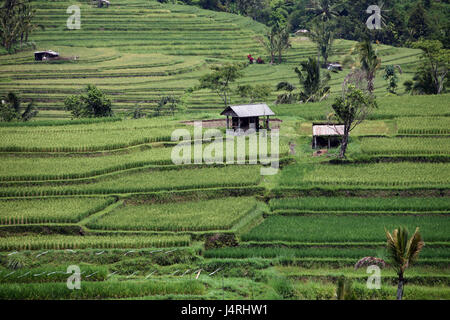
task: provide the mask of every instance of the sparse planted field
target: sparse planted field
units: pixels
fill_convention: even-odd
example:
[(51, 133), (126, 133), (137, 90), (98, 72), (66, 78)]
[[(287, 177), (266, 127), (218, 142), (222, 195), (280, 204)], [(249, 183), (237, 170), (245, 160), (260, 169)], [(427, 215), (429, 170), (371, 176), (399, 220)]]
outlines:
[(145, 205), (127, 205), (119, 208), (105, 216), (89, 224), (88, 226), (95, 229), (130, 230), (176, 231), (194, 231), (217, 230), (224, 230), (231, 229), (237, 222), (241, 218), (256, 207), (256, 201), (252, 198), (242, 197), (244, 198), (229, 198), (203, 201)]
[(103, 209), (110, 204), (114, 202), (114, 198), (94, 197), (88, 197), (84, 198), (54, 198), (32, 199), (20, 200), (16, 199), (12, 200), (0, 200), (0, 224), (5, 225), (27, 224), (36, 223), (77, 222), (89, 215)]
[(332, 187), (345, 186), (388, 187), (398, 187), (402, 188), (424, 186), (441, 186), (448, 185), (450, 174), (450, 165), (447, 163), (428, 163), (403, 162), (399, 163), (386, 163), (352, 164), (339, 165), (327, 164), (320, 164), (305, 166), (292, 166), (281, 173), (280, 184), (283, 186), (327, 186)]
[(436, 241), (447, 241), (447, 237), (450, 227), (448, 216), (410, 216), (388, 215), (366, 216), (347, 216), (325, 215), (315, 215), (313, 216), (272, 216), (243, 236), (244, 241), (275, 241), (320, 242), (380, 242), (384, 241), (384, 229), (391, 230), (399, 225), (403, 225), (407, 226), (409, 230), (415, 230), (415, 228), (420, 226), (421, 233), (431, 242)]
[(73, 249), (96, 248), (102, 249), (111, 248), (135, 248), (187, 246), (190, 242), (190, 237), (182, 235), (162, 236), (106, 236), (69, 236), (54, 235), (50, 236), (14, 236), (2, 238), (0, 246), (0, 250), (43, 250), (41, 249), (50, 250)]
[(448, 155), (450, 148), (450, 139), (446, 138), (434, 138), (416, 137), (412, 138), (404, 137), (402, 138), (362, 138), (361, 143), (361, 151), (366, 154), (375, 155), (381, 154), (382, 155)]
[(294, 198), (274, 199), (270, 201), (270, 206), (272, 211), (282, 211), (286, 210), (311, 212), (358, 212), (362, 213), (367, 212), (402, 212), (420, 212), (426, 214), (432, 212), (447, 212), (450, 207), (450, 200), (446, 197), (429, 197), (419, 198), (415, 197), (401, 198), (377, 198), (341, 197), (302, 197), (298, 198)]

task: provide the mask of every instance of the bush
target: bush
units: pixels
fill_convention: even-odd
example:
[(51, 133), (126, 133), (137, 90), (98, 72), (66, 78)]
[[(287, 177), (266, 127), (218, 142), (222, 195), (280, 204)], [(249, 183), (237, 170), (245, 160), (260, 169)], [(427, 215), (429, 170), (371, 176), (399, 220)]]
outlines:
[(207, 238), (206, 238), (204, 246), (206, 250), (210, 249), (228, 247), (234, 247), (238, 246), (238, 243), (234, 234), (216, 234), (212, 236)]
[(77, 118), (84, 117), (88, 118), (101, 117), (109, 117), (113, 115), (112, 108), (111, 110), (112, 103), (110, 99), (100, 90), (96, 86), (92, 85), (88, 85), (86, 89), (87, 95), (75, 96), (70, 96), (66, 98), (64, 103), (66, 110), (70, 111), (73, 118)]

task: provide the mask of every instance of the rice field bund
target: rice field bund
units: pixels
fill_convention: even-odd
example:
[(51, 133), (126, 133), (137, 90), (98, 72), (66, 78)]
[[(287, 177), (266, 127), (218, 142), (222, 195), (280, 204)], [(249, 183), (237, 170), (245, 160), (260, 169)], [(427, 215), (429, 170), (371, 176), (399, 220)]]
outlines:
[[(225, 134), (226, 118), (219, 114), (225, 109), (220, 96), (210, 90), (198, 88), (200, 77), (209, 73), (212, 64), (247, 62), (247, 54), (268, 58), (265, 49), (255, 37), (265, 33), (268, 27), (247, 17), (201, 9), (196, 6), (145, 0), (115, 0), (110, 7), (100, 9), (86, 1), (78, 3), (82, 11), (82, 28), (68, 31), (66, 9), (72, 2), (35, 0), (36, 18), (45, 26), (29, 35), (37, 50), (28, 49), (12, 54), (0, 54), (0, 96), (12, 91), (19, 93), (24, 105), (33, 99), (40, 114), (29, 122), (0, 122), (0, 299), (244, 299), (337, 299), (338, 282), (343, 276), (352, 281), (354, 299), (395, 300), (398, 276), (388, 262), (381, 270), (381, 289), (368, 289), (366, 268), (354, 269), (355, 263), (367, 256), (389, 261), (386, 245), (386, 232), (405, 225), (412, 234), (418, 226), (425, 244), (416, 263), (407, 269), (404, 299), (450, 299), (450, 94), (410, 96), (399, 86), (398, 95), (388, 94), (380, 71), (374, 82), (378, 108), (351, 133), (346, 160), (338, 160), (339, 145), (318, 153), (312, 146), (312, 123), (326, 120), (335, 97), (341, 95), (341, 85), (352, 66), (331, 75), (329, 97), (319, 102), (276, 104), (278, 82), (299, 83), (294, 68), (311, 56), (317, 56), (315, 44), (305, 38), (291, 36), (292, 44), (282, 64), (249, 64), (236, 85), (268, 85), (274, 90), (264, 99), (274, 113), (272, 125), (279, 126), (279, 172), (272, 176), (261, 175), (262, 164), (174, 164), (171, 157), (175, 143), (171, 138), (174, 130), (195, 131), (191, 121), (216, 120), (218, 132)], [(81, 93), (88, 84), (95, 85), (111, 98), (114, 117), (73, 119), (63, 105), (67, 96)], [(412, 79), (419, 63), (420, 50), (376, 44), (382, 67), (393, 64), (402, 67), (399, 83)], [(341, 61), (349, 55), (357, 42), (337, 39), (329, 61)], [(183, 109), (155, 116), (161, 96), (175, 96), (183, 105)], [(33, 51), (50, 49), (77, 60), (63, 61), (35, 61)], [(82, 273), (80, 290), (67, 289), (67, 267), (78, 264)], [(230, 96), (233, 105), (250, 102), (233, 91)], [(251, 142), (245, 142), (245, 159), (254, 156)], [(136, 107), (149, 116), (136, 119), (132, 115)], [(212, 141), (203, 137), (202, 152)]]

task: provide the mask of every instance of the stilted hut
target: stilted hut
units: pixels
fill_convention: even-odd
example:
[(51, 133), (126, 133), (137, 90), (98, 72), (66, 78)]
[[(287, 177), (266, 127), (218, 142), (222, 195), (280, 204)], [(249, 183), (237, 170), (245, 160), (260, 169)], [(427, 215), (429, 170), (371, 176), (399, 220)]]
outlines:
[(315, 149), (319, 147), (326, 146), (330, 148), (339, 144), (341, 139), (344, 134), (344, 125), (342, 124), (313, 123), (313, 148)]
[[(270, 117), (276, 114), (265, 104), (253, 104), (251, 105), (228, 106), (221, 114), (227, 116), (227, 129), (232, 129), (237, 133), (246, 131), (253, 128), (256, 132), (263, 128), (270, 130)], [(263, 121), (263, 126), (260, 125), (260, 117)]]

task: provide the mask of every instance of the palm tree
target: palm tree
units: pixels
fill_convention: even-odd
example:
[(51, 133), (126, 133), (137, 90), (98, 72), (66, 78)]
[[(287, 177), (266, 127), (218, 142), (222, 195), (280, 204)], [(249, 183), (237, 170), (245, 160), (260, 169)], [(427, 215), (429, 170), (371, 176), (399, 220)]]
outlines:
[(331, 53), (334, 40), (334, 33), (333, 28), (335, 28), (332, 23), (326, 22), (321, 22), (313, 25), (310, 31), (309, 36), (310, 40), (315, 43), (318, 51), (318, 61), (321, 55), (323, 59), (323, 67), (327, 67), (328, 63), (328, 58)]
[(300, 83), (303, 87), (304, 91), (300, 93), (300, 98), (305, 102), (311, 102), (320, 101), (326, 98), (329, 94), (330, 88), (327, 84), (330, 79), (330, 73), (321, 74), (320, 66), (316, 59), (309, 57), (307, 61), (300, 62), (300, 69), (295, 67), (295, 71), (299, 78)]
[(399, 278), (398, 283), (397, 300), (401, 300), (403, 295), (403, 288), (405, 280), (404, 275), (405, 270), (417, 260), (420, 252), (425, 244), (419, 231), (418, 226), (412, 236), (408, 241), (409, 234), (408, 231), (405, 227), (400, 227), (394, 230), (392, 234), (385, 230), (387, 239), (387, 252), (390, 258), (390, 263), (396, 272)]
[(314, 13), (315, 17), (318, 17), (321, 21), (325, 22), (330, 20), (338, 16), (339, 16), (338, 7), (344, 4), (346, 2), (341, 0), (338, 4), (336, 0), (312, 0), (311, 3), (311, 7), (308, 9)]
[(276, 34), (276, 42), (275, 40), (276, 47), (278, 54), (278, 63), (281, 64), (282, 60), (282, 53), (290, 48), (291, 48), (290, 37), (287, 27), (278, 30)]
[(264, 47), (268, 53), (271, 57), (271, 61), (270, 64), (274, 64), (275, 60), (276, 48), (276, 36), (275, 32), (272, 28), (266, 35), (265, 37), (257, 37), (257, 39)]
[(369, 40), (366, 40), (358, 43), (356, 47), (359, 53), (361, 68), (365, 73), (368, 85), (367, 90), (372, 94), (374, 90), (374, 81), (376, 74), (377, 70), (381, 67), (381, 59), (377, 55), (376, 51)]
[(24, 121), (25, 122), (36, 116), (38, 112), (36, 109), (33, 100), (29, 103), (23, 112), (21, 112), (22, 107), (21, 106), (21, 100), (14, 92), (9, 92), (6, 96), (0, 100), (0, 120), (8, 122), (16, 120)]

